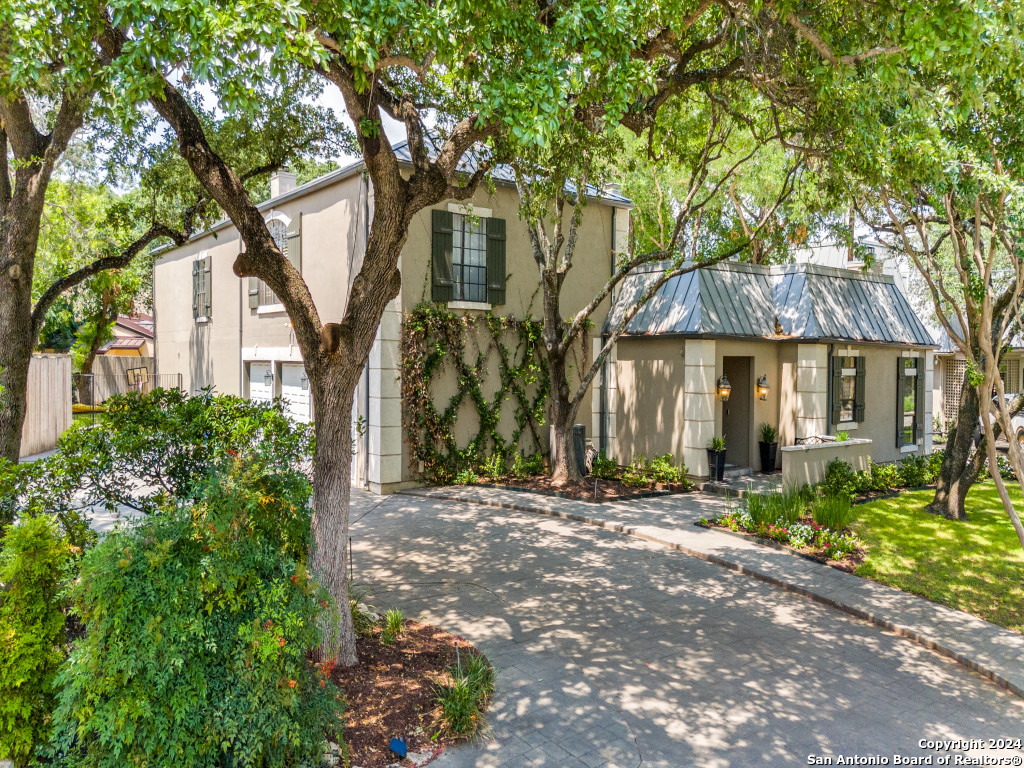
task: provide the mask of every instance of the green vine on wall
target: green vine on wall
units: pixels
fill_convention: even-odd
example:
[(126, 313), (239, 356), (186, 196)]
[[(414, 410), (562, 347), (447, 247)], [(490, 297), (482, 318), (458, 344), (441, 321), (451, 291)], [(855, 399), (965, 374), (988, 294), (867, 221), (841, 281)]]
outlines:
[[(508, 463), (515, 459), (521, 439), (528, 432), (538, 450), (542, 443), (539, 431), (544, 422), (545, 406), (550, 387), (543, 356), (540, 322), (505, 316), (463, 316), (450, 311), (444, 305), (426, 302), (418, 304), (404, 319), (401, 338), (403, 423), (410, 448), (413, 469), (422, 461), (424, 479), (437, 483), (452, 483), (461, 470), (480, 468), (487, 454), (500, 455)], [(473, 406), (479, 418), (480, 429), (464, 448), (457, 444), (455, 426), (464, 405)], [(445, 371), (453, 369), (458, 388), (442, 410), (435, 407), (432, 387)], [(508, 439), (499, 432), (502, 406), (513, 400), (515, 427)], [(497, 359), (499, 385), (488, 399), (483, 390), (491, 358)]]

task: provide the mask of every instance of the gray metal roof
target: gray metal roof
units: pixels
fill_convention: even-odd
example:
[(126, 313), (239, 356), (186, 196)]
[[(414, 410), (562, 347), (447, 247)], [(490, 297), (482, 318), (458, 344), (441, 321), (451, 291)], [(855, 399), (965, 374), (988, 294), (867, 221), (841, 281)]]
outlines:
[[(626, 335), (678, 335), (789, 339), (813, 339), (925, 346), (934, 346), (934, 341), (890, 276), (802, 264), (767, 267), (730, 262), (697, 269), (671, 278), (629, 323)], [(614, 328), (639, 297), (664, 272), (665, 264), (630, 276), (623, 282), (605, 327)], [(776, 334), (776, 318), (783, 333)]]

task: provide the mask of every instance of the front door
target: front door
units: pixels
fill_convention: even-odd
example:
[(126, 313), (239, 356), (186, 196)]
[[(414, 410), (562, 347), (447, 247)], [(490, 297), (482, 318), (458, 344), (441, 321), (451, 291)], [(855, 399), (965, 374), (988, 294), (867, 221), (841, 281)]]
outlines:
[(752, 431), (753, 397), (752, 364), (754, 360), (750, 357), (723, 357), (723, 372), (732, 387), (729, 400), (722, 403), (722, 430), (726, 444), (726, 464), (741, 467), (751, 467), (750, 445)]

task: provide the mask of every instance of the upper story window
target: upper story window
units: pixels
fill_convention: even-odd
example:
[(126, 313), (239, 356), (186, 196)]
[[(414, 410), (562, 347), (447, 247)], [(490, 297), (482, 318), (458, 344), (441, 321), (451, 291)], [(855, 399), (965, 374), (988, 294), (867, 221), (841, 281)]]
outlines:
[(505, 220), (435, 209), (432, 213), (432, 299), (439, 302), (462, 301), (496, 305), (505, 303), (506, 266), (505, 251)]
[[(289, 225), (280, 219), (272, 219), (267, 222), (268, 229), (275, 243), (285, 257), (301, 272), (301, 237), (298, 231), (289, 231)], [(254, 308), (280, 305), (280, 300), (269, 286), (263, 281), (252, 276), (249, 280), (249, 307)]]
[(212, 309), (212, 260), (208, 253), (202, 252), (192, 261), (192, 283), (193, 315), (194, 319), (206, 319), (211, 317)]
[(837, 427), (849, 427), (864, 420), (866, 379), (865, 359), (861, 356), (853, 355), (834, 356), (831, 363), (832, 371), (832, 424)]

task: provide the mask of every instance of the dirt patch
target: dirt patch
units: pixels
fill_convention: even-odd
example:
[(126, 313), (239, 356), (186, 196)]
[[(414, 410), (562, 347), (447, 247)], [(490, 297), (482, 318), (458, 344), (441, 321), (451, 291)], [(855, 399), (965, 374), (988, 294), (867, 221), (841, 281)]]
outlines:
[(674, 483), (654, 485), (636, 488), (628, 486), (618, 480), (596, 479), (596, 495), (595, 491), (595, 478), (584, 479), (581, 483), (556, 485), (549, 476), (535, 476), (523, 479), (507, 479), (490, 481), (479, 483), (481, 485), (528, 491), (581, 501), (602, 502), (631, 499), (660, 495), (689, 492), (691, 488), (688, 484)]
[(346, 702), (344, 735), (352, 766), (363, 768), (380, 768), (392, 764), (411, 766), (422, 763), (400, 758), (388, 749), (393, 736), (405, 739), (410, 753), (435, 755), (458, 742), (444, 735), (431, 739), (438, 731), (439, 710), (435, 707), (433, 687), (447, 679), (445, 669), (456, 661), (456, 646), (462, 654), (476, 650), (467, 640), (421, 622), (407, 621), (401, 634), (387, 646), (381, 641), (381, 627), (375, 627), (371, 636), (356, 639), (360, 663), (355, 667), (335, 669), (332, 677), (344, 693)]

